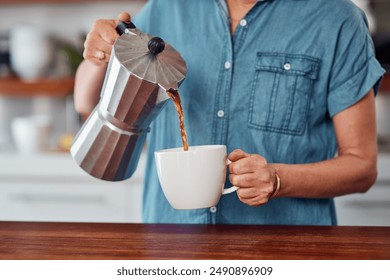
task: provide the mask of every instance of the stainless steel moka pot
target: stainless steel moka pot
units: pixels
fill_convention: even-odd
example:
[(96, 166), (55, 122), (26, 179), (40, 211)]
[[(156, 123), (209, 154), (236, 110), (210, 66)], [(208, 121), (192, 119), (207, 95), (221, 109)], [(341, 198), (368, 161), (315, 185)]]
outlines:
[(160, 38), (143, 33), (132, 24), (126, 24), (122, 22), (118, 25), (117, 30), (120, 35), (113, 46), (111, 55), (101, 93), (101, 97), (99, 102), (76, 136), (71, 148), (71, 155), (78, 165), (89, 174), (97, 178), (110, 181), (118, 181), (130, 178), (136, 169), (150, 124), (155, 118), (170, 98), (166, 91), (170, 89), (176, 90), (185, 77), (186, 71), (186, 64), (182, 57), (175, 49)]

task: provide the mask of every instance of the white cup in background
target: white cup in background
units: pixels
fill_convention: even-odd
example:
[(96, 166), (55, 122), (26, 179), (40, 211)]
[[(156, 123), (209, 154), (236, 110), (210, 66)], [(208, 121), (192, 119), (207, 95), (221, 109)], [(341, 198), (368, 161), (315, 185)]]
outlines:
[(164, 194), (171, 205), (176, 209), (195, 209), (211, 207), (216, 205), (220, 199), (221, 195), (231, 193), (238, 189), (234, 186), (224, 190), (224, 185), (226, 177), (227, 157), (226, 146), (222, 145), (206, 145), (202, 146), (190, 146), (188, 151), (184, 151), (183, 148), (168, 149), (155, 152), (155, 158), (158, 175)]
[(18, 76), (25, 80), (33, 80), (45, 76), (49, 66), (53, 58), (53, 47), (47, 32), (41, 28), (35, 26), (24, 24), (19, 24), (14, 26), (10, 32), (10, 60), (12, 68)]
[(48, 148), (51, 129), (51, 120), (50, 116), (46, 115), (31, 115), (33, 116), (19, 117), (13, 119), (11, 125), (12, 135), (18, 152), (25, 154), (31, 154), (41, 152)]

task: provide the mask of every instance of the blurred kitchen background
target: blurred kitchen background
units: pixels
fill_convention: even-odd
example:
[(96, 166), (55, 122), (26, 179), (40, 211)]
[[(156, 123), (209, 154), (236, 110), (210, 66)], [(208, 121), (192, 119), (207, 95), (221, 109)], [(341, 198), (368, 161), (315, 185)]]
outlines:
[[(99, 18), (115, 18), (120, 11), (127, 11), (134, 15), (143, 7), (147, 0), (0, 0), (0, 220), (23, 221), (125, 222), (141, 222), (141, 197), (145, 160), (142, 155), (137, 171), (130, 180), (124, 182), (108, 183), (92, 178), (75, 164), (68, 153), (73, 137), (80, 127), (82, 121), (74, 109), (72, 95), (75, 71), (82, 58), (83, 44), (86, 35), (94, 21)], [(376, 184), (367, 194), (357, 194), (336, 198), (339, 225), (383, 225), (390, 226), (390, 75), (383, 80), (381, 91), (377, 97), (378, 141), (380, 147), (379, 162), (379, 176)], [(363, 0), (353, 0), (367, 13), (378, 57), (384, 68), (390, 71), (390, 0), (367, 1)]]

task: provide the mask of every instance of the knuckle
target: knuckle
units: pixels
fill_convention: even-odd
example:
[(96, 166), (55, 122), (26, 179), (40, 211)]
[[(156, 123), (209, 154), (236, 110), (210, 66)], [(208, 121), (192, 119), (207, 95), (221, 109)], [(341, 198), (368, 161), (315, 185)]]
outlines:
[(258, 205), (263, 205), (267, 203), (268, 203), (268, 199), (267, 198), (263, 198), (259, 200)]
[(91, 53), (86, 47), (83, 52), (83, 57), (86, 59), (88, 59), (92, 57), (91, 54)]
[(89, 39), (87, 39), (84, 43), (84, 48), (85, 50), (89, 50), (91, 47), (91, 43)]
[(235, 185), (235, 176), (231, 174), (230, 173), (229, 178), (230, 182), (234, 185)]
[(253, 155), (253, 157), (259, 164), (263, 165), (267, 165), (267, 160), (262, 156), (258, 154), (254, 154), (256, 155)]
[(264, 172), (262, 176), (262, 181), (266, 183), (270, 183), (272, 181), (272, 177), (270, 173), (271, 172)]
[(84, 50), (83, 54), (83, 58), (87, 60), (89, 59), (89, 56), (88, 55)]
[(95, 42), (94, 35), (90, 33), (89, 33), (86, 38), (85, 42), (84, 43), (84, 48), (88, 49), (92, 48), (95, 44)]
[(242, 181), (236, 176), (232, 176), (231, 180), (230, 180), (232, 184), (238, 186), (236, 185), (240, 185), (240, 181)]
[(99, 29), (99, 27), (101, 24), (101, 19), (96, 20), (92, 25), (91, 30), (92, 31)]
[(261, 165), (259, 166), (266, 167), (268, 163), (267, 164), (267, 160), (263, 157), (259, 156), (259, 160), (258, 158), (260, 164)]
[(242, 183), (248, 186), (253, 185), (254, 185), (254, 179), (250, 176), (245, 176), (242, 181)]
[(106, 21), (106, 20), (99, 18), (101, 19), (98, 19), (95, 21), (93, 26), (96, 27), (103, 25)]
[(263, 205), (267, 203), (267, 200), (263, 199), (259, 199), (261, 200), (256, 200), (254, 201), (252, 206), (257, 207)]
[(267, 165), (267, 163), (266, 159), (258, 154), (251, 154), (250, 156), (251, 164), (255, 166), (258, 166), (263, 167)]
[(239, 174), (240, 169), (239, 166), (238, 166), (235, 164), (234, 164), (230, 166), (230, 169), (231, 173), (235, 174)]
[(253, 207), (256, 207), (260, 205), (259, 203), (255, 201), (251, 201), (251, 203), (249, 205)]
[(258, 196), (259, 192), (260, 191), (256, 188), (252, 188), (251, 191), (252, 196)]
[(237, 194), (238, 198), (241, 202), (245, 203), (245, 199), (238, 193)]

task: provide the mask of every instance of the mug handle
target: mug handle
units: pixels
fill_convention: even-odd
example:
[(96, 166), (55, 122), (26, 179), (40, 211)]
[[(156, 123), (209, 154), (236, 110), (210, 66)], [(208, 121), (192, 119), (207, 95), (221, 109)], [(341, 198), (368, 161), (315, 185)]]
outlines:
[(239, 187), (233, 186), (232, 187), (225, 189), (224, 189), (222, 194), (225, 195), (225, 194), (229, 194), (236, 191), (238, 188)]
[[(235, 186), (232, 186), (232, 187), (225, 189), (224, 189), (222, 194), (225, 195), (225, 194), (229, 194), (236, 191), (239, 188)], [(228, 159), (226, 159), (226, 164), (228, 165), (232, 162)]]

